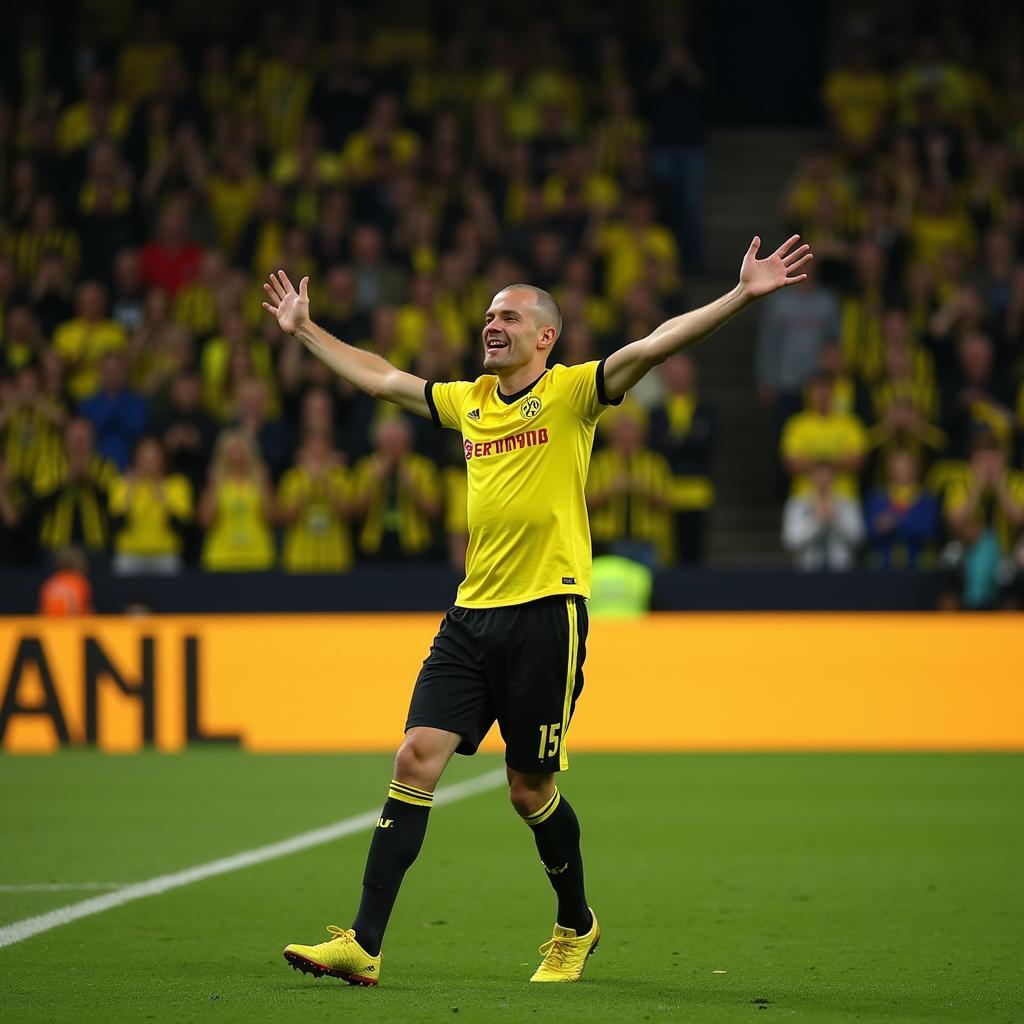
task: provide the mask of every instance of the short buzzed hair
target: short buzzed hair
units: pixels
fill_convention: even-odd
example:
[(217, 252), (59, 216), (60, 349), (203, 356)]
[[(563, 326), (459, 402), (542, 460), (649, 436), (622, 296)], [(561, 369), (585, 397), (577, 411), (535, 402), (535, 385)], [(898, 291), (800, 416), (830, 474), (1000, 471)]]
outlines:
[(501, 289), (502, 292), (513, 290), (524, 290), (531, 291), (535, 296), (536, 318), (538, 323), (554, 326), (556, 331), (556, 339), (560, 336), (562, 329), (562, 313), (559, 305), (553, 296), (547, 291), (531, 284), (518, 283), (509, 285)]

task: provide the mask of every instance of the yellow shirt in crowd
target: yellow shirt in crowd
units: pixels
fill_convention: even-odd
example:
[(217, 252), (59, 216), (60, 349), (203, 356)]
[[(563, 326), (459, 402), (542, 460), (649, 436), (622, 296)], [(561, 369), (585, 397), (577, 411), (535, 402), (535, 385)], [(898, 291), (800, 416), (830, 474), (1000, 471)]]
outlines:
[(118, 323), (108, 320), (90, 323), (80, 318), (76, 318), (59, 325), (54, 334), (54, 348), (65, 362), (75, 367), (70, 374), (68, 381), (68, 392), (73, 399), (80, 401), (92, 395), (99, 387), (99, 364), (105, 353), (124, 349), (127, 344), (127, 336), (124, 330)]
[(182, 522), (188, 522), (193, 515), (191, 484), (182, 475), (170, 475), (158, 485), (146, 479), (132, 483), (120, 476), (110, 489), (109, 509), (112, 516), (125, 516), (125, 523), (113, 539), (116, 552), (143, 556), (179, 554), (183, 545), (181, 537), (171, 524), (172, 518)]
[[(829, 461), (864, 455), (868, 447), (867, 433), (859, 418), (853, 415), (838, 413), (825, 415), (809, 410), (793, 415), (785, 424), (780, 446), (782, 455), (787, 458), (796, 458)], [(858, 496), (857, 476), (850, 472), (839, 472), (836, 477), (835, 494), (856, 500)], [(811, 482), (805, 473), (793, 478), (792, 494), (805, 494), (811, 489)]]
[(341, 467), (332, 468), (322, 477), (316, 480), (303, 466), (296, 466), (286, 472), (281, 480), (278, 493), (279, 503), (284, 511), (298, 506), (298, 516), (285, 530), (282, 552), (282, 567), (288, 572), (340, 572), (348, 570), (353, 562), (351, 532), (347, 521), (332, 502), (347, 502), (352, 494), (348, 473)]
[(207, 532), (201, 558), (203, 568), (213, 571), (253, 571), (273, 568), (275, 554), (271, 530), (263, 512), (261, 487), (254, 481), (226, 479), (218, 487), (216, 497), (216, 512), (214, 521)]

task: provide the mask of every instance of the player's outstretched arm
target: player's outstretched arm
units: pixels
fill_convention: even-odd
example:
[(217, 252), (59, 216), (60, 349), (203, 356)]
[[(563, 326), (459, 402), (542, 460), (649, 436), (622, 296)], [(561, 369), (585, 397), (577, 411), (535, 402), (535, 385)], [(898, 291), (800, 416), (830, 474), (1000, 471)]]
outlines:
[(263, 286), (269, 301), (262, 302), (263, 308), (275, 316), (282, 330), (296, 337), (314, 354), (345, 380), (374, 397), (392, 402), (425, 418), (431, 415), (424, 395), (425, 381), (417, 376), (398, 369), (378, 355), (349, 345), (339, 340), (313, 322), (309, 314), (308, 277), (301, 278), (297, 292), (285, 272), (270, 273), (269, 280)]
[(806, 275), (797, 272), (813, 258), (808, 244), (797, 246), (800, 236), (794, 235), (769, 256), (763, 259), (756, 259), (761, 240), (755, 236), (742, 262), (739, 282), (731, 291), (699, 309), (693, 310), (664, 322), (648, 336), (624, 346), (606, 359), (604, 373), (605, 390), (609, 398), (618, 398), (636, 384), (648, 371), (674, 354), (697, 343), (712, 333), (753, 301), (776, 290), (805, 280)]

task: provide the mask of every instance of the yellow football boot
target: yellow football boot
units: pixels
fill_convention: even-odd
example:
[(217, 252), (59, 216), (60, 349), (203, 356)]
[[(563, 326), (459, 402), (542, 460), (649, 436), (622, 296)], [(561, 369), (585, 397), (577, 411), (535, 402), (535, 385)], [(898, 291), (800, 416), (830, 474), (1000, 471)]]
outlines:
[(317, 978), (326, 975), (346, 980), (352, 985), (372, 986), (378, 984), (381, 967), (381, 955), (369, 956), (356, 940), (354, 931), (331, 925), (327, 929), (333, 937), (322, 943), (314, 945), (288, 944), (283, 955), (292, 967), (305, 973), (311, 973)]
[(544, 955), (543, 961), (531, 978), (531, 982), (572, 982), (580, 979), (589, 956), (596, 951), (601, 935), (596, 916), (591, 909), (592, 917), (592, 926), (589, 932), (578, 938), (574, 930), (555, 925), (552, 938), (540, 947), (539, 952)]

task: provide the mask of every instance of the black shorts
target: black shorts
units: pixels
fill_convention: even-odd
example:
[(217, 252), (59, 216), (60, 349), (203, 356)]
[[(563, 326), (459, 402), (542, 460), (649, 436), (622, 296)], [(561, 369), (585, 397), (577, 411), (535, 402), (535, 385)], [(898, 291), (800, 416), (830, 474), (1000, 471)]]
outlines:
[(506, 747), (506, 764), (515, 770), (530, 773), (549, 773), (569, 768), (564, 739), (582, 686), (588, 619), (585, 599), (579, 596), (557, 596), (517, 605), (488, 609), (451, 608), (445, 616), (418, 677), (412, 697), (406, 728), (428, 726), (456, 733), (462, 737), (456, 753), (473, 755), (496, 719)]

